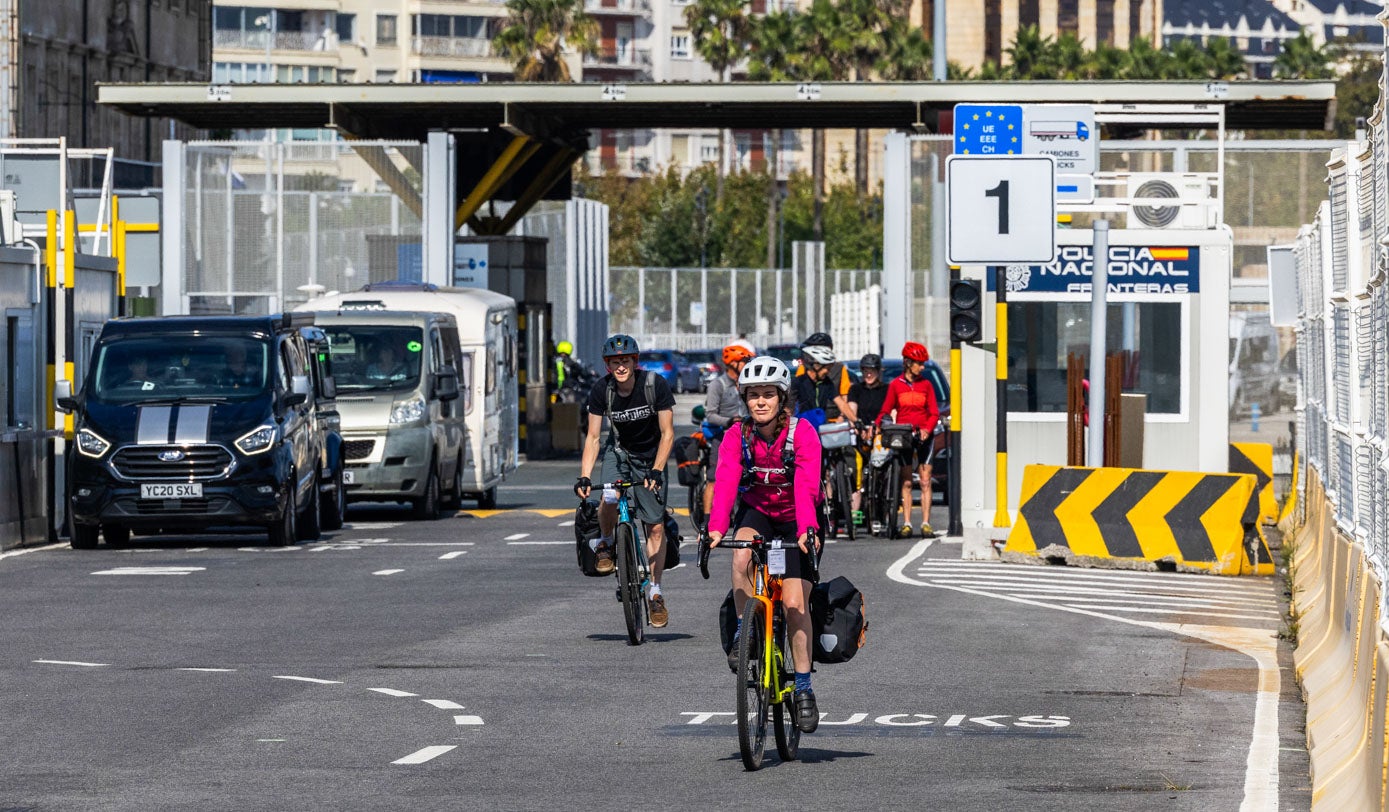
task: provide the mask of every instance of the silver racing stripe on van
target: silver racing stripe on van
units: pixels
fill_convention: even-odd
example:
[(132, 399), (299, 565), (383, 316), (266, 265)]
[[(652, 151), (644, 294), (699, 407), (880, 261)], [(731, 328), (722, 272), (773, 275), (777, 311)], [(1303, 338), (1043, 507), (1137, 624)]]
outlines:
[(138, 408), (136, 443), (140, 445), (168, 443), (173, 408), (168, 406), (147, 406)]
[(173, 442), (177, 444), (183, 444), (206, 443), (209, 438), (209, 430), (212, 407), (208, 405), (184, 405), (179, 408)]

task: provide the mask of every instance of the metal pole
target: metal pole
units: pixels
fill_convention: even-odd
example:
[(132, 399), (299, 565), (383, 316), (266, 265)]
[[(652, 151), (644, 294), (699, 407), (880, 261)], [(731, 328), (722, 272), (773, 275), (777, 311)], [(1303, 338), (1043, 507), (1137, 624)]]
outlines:
[(763, 273), (763, 269), (757, 269), (755, 276), (756, 281), (755, 300), (755, 313), (752, 330), (755, 333), (759, 331), (760, 324), (760, 320), (763, 316), (763, 301), (762, 297)]
[[(950, 455), (947, 488), (948, 512), (949, 517), (947, 535), (951, 537), (963, 537), (961, 510), (961, 471), (960, 458), (961, 454), (962, 378), (962, 355), (960, 342), (954, 337), (952, 332), (950, 351), (950, 412), (949, 427)], [(951, 266), (949, 271), (952, 284), (960, 278), (960, 266)]]
[(738, 333), (737, 323), (738, 305), (738, 273), (739, 269), (730, 269), (727, 271), (729, 283), (730, 303), (729, 327), (730, 339), (737, 337)]
[(701, 322), (700, 326), (701, 338), (701, 346), (707, 346), (707, 340), (709, 316), (709, 312), (707, 304), (708, 298), (708, 271), (707, 267), (701, 267), (701, 276), (700, 280), (701, 292)]
[(646, 281), (645, 273), (646, 269), (642, 267), (637, 270), (638, 278), (638, 307), (637, 311), (638, 329), (638, 334), (644, 338), (646, 334), (645, 291)]
[(793, 258), (792, 262), (793, 268), (791, 275), (791, 307), (792, 311), (791, 324), (793, 336), (799, 336), (803, 334), (800, 329), (799, 306), (799, 281), (797, 271), (796, 253), (793, 245)]
[(1007, 413), (1007, 357), (1008, 347), (1006, 281), (1006, 266), (998, 265), (993, 268), (995, 283), (996, 385), (996, 508), (993, 527), (999, 528), (1012, 526), (1008, 506)]
[(1093, 261), (1091, 301), (1091, 330), (1089, 360), (1089, 401), (1088, 405), (1089, 431), (1086, 456), (1089, 467), (1102, 467), (1104, 460), (1104, 436), (1103, 425), (1105, 394), (1105, 365), (1107, 330), (1107, 266), (1109, 239), (1109, 222), (1100, 218), (1093, 224)]
[(319, 203), (317, 192), (309, 192), (309, 226), (308, 230), (309, 234), (308, 249), (309, 256), (308, 269), (308, 284), (316, 284), (318, 277), (318, 214)]
[(285, 309), (286, 292), (284, 274), (285, 270), (284, 251), (284, 159), (285, 143), (276, 143), (275, 187), (276, 191), (275, 206), (276, 279), (276, 299), (272, 300), (271, 313)]
[(676, 310), (676, 305), (677, 271), (673, 267), (671, 271), (669, 298), (670, 298), (670, 341), (673, 346), (675, 338), (677, 330), (678, 318)]
[(933, 53), (933, 77), (935, 81), (945, 81), (947, 77), (947, 57), (946, 38), (947, 34), (946, 11), (946, 2), (942, 0), (934, 0), (933, 5), (933, 33), (932, 37)]
[(783, 334), (783, 281), (784, 271), (779, 267), (775, 277), (775, 318), (770, 326), (774, 342), (781, 342)]

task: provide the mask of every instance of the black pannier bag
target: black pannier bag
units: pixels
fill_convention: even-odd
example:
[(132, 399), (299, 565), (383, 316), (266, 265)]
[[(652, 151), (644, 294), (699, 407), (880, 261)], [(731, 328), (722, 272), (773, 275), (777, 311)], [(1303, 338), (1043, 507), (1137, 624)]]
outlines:
[(682, 538), (678, 522), (673, 514), (667, 509), (663, 523), (665, 531), (665, 556), (663, 570), (671, 570), (680, 564), (680, 543)]
[(734, 643), (734, 636), (737, 632), (738, 618), (735, 607), (734, 592), (730, 589), (719, 611), (719, 626), (722, 646), (725, 654), (731, 653)]
[(574, 517), (574, 529), (576, 540), (576, 554), (579, 568), (584, 575), (592, 577), (608, 577), (597, 572), (596, 555), (590, 546), (590, 541), (600, 537), (600, 529), (597, 516), (597, 503), (590, 501), (584, 501), (577, 507)]
[(672, 456), (677, 465), (678, 482), (681, 486), (690, 487), (698, 484), (699, 476), (698, 470), (701, 453), (700, 441), (694, 435), (685, 435), (677, 438), (674, 442)]
[(851, 659), (864, 644), (868, 625), (865, 614), (863, 594), (845, 577), (841, 576), (815, 586), (812, 590), (810, 598), (812, 620), (813, 656), (816, 662), (826, 664), (845, 662)]

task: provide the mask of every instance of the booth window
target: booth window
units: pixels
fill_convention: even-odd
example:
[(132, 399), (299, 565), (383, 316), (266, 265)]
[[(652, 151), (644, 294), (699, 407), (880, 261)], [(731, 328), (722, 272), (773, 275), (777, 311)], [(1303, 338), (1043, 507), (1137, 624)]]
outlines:
[[(1008, 407), (1010, 412), (1059, 413), (1066, 410), (1066, 374), (1067, 354), (1073, 352), (1087, 359), (1090, 339), (1090, 304), (1086, 302), (1047, 302), (1008, 302)], [(1121, 392), (1147, 395), (1147, 414), (1176, 414), (1182, 411), (1181, 370), (1185, 341), (1181, 330), (1182, 304), (1175, 302), (1120, 302), (1107, 305), (1107, 352), (1128, 351), (1129, 357)]]

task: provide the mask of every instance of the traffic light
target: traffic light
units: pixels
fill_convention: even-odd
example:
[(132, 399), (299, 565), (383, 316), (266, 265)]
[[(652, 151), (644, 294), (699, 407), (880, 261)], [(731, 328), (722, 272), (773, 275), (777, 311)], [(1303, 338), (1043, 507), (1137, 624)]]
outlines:
[(950, 287), (951, 339), (962, 343), (974, 343), (980, 341), (983, 335), (981, 286), (979, 281), (967, 279), (952, 280)]

